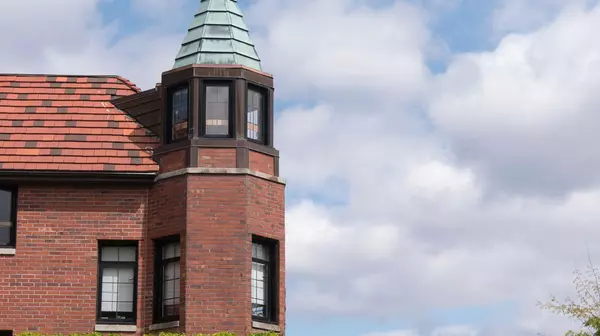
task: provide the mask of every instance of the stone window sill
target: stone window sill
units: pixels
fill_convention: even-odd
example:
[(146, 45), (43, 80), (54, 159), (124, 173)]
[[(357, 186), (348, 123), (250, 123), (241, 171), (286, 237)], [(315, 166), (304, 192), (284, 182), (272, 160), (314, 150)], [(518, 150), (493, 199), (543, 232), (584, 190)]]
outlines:
[(276, 332), (280, 332), (281, 330), (279, 326), (280, 325), (269, 323), (260, 322), (256, 321), (252, 321), (252, 327), (256, 329), (258, 329)]
[(100, 332), (126, 332), (133, 333), (137, 332), (137, 326), (135, 325), (115, 325), (109, 324), (105, 325), (101, 324), (96, 324), (95, 327), (95, 331)]
[(0, 257), (1, 255), (5, 255), (9, 256), (12, 255), (16, 255), (16, 249), (14, 248), (0, 248)]
[(180, 326), (180, 321), (174, 321), (170, 322), (160, 323), (150, 325), (148, 328), (148, 331), (152, 331), (168, 329), (176, 328)]

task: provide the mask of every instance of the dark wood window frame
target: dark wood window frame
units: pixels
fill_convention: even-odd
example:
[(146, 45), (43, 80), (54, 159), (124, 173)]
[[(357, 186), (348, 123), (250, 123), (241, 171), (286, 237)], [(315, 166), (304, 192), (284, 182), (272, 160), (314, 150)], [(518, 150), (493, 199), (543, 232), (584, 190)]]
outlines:
[[(252, 266), (256, 263), (268, 266), (267, 267), (267, 276), (268, 278), (266, 284), (268, 287), (265, 293), (266, 309), (265, 316), (256, 316), (252, 310), (252, 318), (254, 321), (268, 323), (278, 323), (279, 309), (279, 296), (278, 292), (279, 286), (279, 260), (278, 256), (279, 248), (279, 242), (275, 240), (258, 236), (252, 236), (252, 245), (257, 244), (265, 246), (268, 248), (269, 261), (259, 259), (252, 256)], [(252, 276), (251, 277), (251, 293), (254, 286)], [(252, 292), (251, 294), (251, 302), (254, 298)]]
[[(99, 240), (98, 245), (97, 295), (96, 319), (97, 323), (106, 324), (135, 325), (137, 320), (138, 279), (139, 257), (139, 250), (138, 241), (126, 240)], [(104, 268), (133, 268), (134, 273), (133, 284), (133, 313), (132, 311), (133, 318), (125, 319), (101, 319), (102, 309), (102, 295), (103, 289), (102, 287), (103, 281), (102, 277)], [(102, 247), (135, 247), (135, 257), (133, 262), (113, 261), (102, 261)]]
[[(269, 127), (269, 119), (271, 111), (268, 111), (269, 106), (268, 101), (270, 99), (268, 90), (261, 86), (250, 83), (248, 83), (246, 87), (246, 100), (245, 98), (246, 104), (244, 114), (244, 134), (247, 140), (254, 142), (259, 144), (266, 145), (268, 137)], [(259, 139), (254, 139), (248, 136), (248, 118), (249, 96), (250, 91), (254, 91), (262, 95), (262, 113), (260, 117), (261, 119), (259, 124), (261, 135)]]
[(16, 187), (4, 186), (0, 186), (0, 191), (7, 192), (11, 194), (10, 218), (10, 222), (6, 223), (2, 222), (0, 225), (10, 225), (10, 233), (9, 240), (8, 244), (0, 244), (0, 248), (16, 248), (17, 226), (17, 217), (18, 195), (18, 190)]
[[(176, 143), (182, 141), (188, 140), (193, 132), (192, 99), (191, 89), (192, 87), (188, 81), (182, 83), (176, 84), (166, 89), (167, 99), (166, 98), (165, 129), (165, 141), (168, 145), (168, 143)], [(173, 98), (174, 93), (182, 89), (186, 89), (187, 87), (188, 93), (187, 117), (188, 119), (188, 136), (177, 139), (173, 139), (173, 112), (172, 108)]]
[[(200, 97), (202, 97), (200, 109), (199, 126), (199, 136), (207, 138), (234, 138), (236, 121), (235, 118), (235, 105), (236, 101), (235, 96), (235, 82), (232, 80), (203, 80), (200, 86)], [(206, 115), (207, 105), (207, 86), (225, 86), (229, 88), (228, 117), (228, 135), (222, 135), (206, 134), (206, 121), (207, 113)]]
[[(153, 323), (161, 323), (179, 321), (181, 315), (163, 316), (163, 293), (164, 271), (164, 266), (170, 262), (180, 262), (181, 258), (181, 240), (179, 235), (174, 235), (155, 240), (154, 259), (154, 275), (153, 290), (154, 294), (153, 301)], [(180, 243), (180, 256), (164, 260), (163, 257), (163, 247), (173, 243)], [(181, 306), (181, 297), (179, 303)]]

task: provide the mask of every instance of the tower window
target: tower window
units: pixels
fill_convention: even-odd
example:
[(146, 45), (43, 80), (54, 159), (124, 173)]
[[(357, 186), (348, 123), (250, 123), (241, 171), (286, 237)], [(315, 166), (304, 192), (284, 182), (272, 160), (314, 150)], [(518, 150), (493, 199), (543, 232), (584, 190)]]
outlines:
[(212, 136), (230, 136), (230, 116), (231, 112), (230, 105), (230, 86), (225, 84), (226, 85), (207, 85), (205, 93), (206, 104), (205, 107), (205, 135)]
[(182, 87), (172, 91), (170, 98), (171, 118), (171, 140), (179, 140), (188, 138), (188, 126), (189, 108), (188, 87)]
[(276, 277), (275, 252), (276, 244), (271, 242), (261, 239), (252, 242), (252, 261), (251, 286), (252, 318), (259, 321), (275, 322), (276, 318)]
[(159, 322), (175, 321), (179, 319), (180, 295), (180, 246), (179, 237), (177, 236), (157, 243), (156, 248), (156, 255), (155, 308), (154, 321)]
[(264, 142), (265, 109), (264, 94), (258, 90), (250, 88), (248, 91), (248, 98), (246, 120), (246, 128), (247, 138), (255, 141)]

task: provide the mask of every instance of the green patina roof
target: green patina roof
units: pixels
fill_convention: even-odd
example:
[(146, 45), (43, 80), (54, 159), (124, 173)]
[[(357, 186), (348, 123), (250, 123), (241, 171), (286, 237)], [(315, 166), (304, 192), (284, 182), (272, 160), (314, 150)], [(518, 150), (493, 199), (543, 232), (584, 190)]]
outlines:
[(175, 61), (174, 68), (192, 64), (232, 64), (243, 65), (254, 69), (261, 70), (260, 59), (250, 38), (247, 26), (243, 20), (243, 16), (237, 4), (237, 0), (201, 0), (200, 8), (193, 21), (184, 40)]

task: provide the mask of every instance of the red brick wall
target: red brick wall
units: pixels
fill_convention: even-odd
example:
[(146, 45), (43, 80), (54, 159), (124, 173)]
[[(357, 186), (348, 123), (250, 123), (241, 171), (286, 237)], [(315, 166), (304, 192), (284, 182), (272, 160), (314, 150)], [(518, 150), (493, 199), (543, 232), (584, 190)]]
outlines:
[[(250, 299), (251, 277), (251, 249), (252, 233), (281, 241), (280, 256), (281, 260), (280, 275), (280, 307), (284, 306), (285, 295), (284, 240), (284, 210), (283, 186), (278, 184), (250, 176), (233, 175), (229, 176), (192, 175), (188, 177), (188, 203), (187, 244), (186, 321), (186, 333), (210, 333), (218, 331), (231, 331), (246, 336), (251, 330), (251, 303)], [(284, 309), (280, 308), (280, 326), (284, 325)]]
[(158, 158), (160, 173), (164, 173), (184, 168), (186, 168), (186, 164), (187, 162), (186, 157), (186, 153), (190, 149), (182, 149), (171, 152), (162, 155)]
[[(87, 187), (42, 186), (38, 187), (31, 186), (19, 188), (17, 252), (15, 256), (0, 256), (0, 329), (8, 329), (16, 332), (33, 331), (48, 333), (81, 333), (93, 331), (95, 326), (98, 255), (97, 239), (112, 240), (140, 240), (143, 236), (148, 190), (141, 187), (120, 188), (115, 186)], [(137, 290), (142, 292), (146, 289), (140, 275)], [(143, 274), (143, 261), (139, 269), (139, 275)], [(140, 247), (140, 261), (145, 258)], [(138, 297), (138, 307), (142, 306), (140, 297)], [(142, 318), (138, 308), (138, 322)]]
[(246, 199), (245, 192), (245, 176), (235, 175), (228, 176), (190, 175), (188, 179), (188, 217), (186, 254), (188, 255), (186, 285), (186, 333), (212, 333), (218, 331), (231, 331), (247, 336), (250, 326), (250, 304), (249, 297), (250, 289), (251, 251), (248, 243), (249, 239), (245, 222)]
[[(185, 232), (187, 201), (187, 181), (184, 175), (168, 179), (159, 181), (150, 189), (149, 197), (148, 210), (149, 214), (147, 224), (147, 238), (144, 243), (144, 247), (147, 258), (145, 267), (146, 271), (143, 279), (146, 289), (143, 293), (144, 301), (143, 315), (144, 327), (152, 324), (153, 313), (154, 277), (154, 260), (155, 248), (154, 239), (175, 235), (179, 234), (182, 240), (181, 245), (181, 268), (180, 272), (182, 284), (185, 278)], [(185, 293), (185, 289), (182, 285), (181, 289), (182, 303), (184, 303)], [(180, 324), (184, 324), (184, 314), (182, 305)]]
[(247, 221), (250, 234), (274, 239), (279, 241), (279, 325), (283, 328), (285, 325), (285, 223), (285, 214), (284, 210), (285, 194), (285, 190), (284, 185), (258, 178), (250, 175), (247, 179), (247, 198), (248, 200)]
[(270, 156), (260, 153), (252, 151), (250, 151), (249, 158), (250, 159), (249, 166), (250, 169), (253, 170), (272, 175), (274, 174), (274, 157)]
[(233, 148), (198, 148), (198, 163), (199, 167), (224, 168), (236, 168), (236, 150)]

